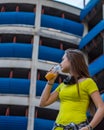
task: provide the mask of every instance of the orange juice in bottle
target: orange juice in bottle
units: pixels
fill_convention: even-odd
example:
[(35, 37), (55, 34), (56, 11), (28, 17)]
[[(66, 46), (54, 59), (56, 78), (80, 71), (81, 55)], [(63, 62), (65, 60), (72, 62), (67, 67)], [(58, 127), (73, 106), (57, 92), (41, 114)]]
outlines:
[(56, 65), (58, 66), (53, 66), (55, 67), (51, 70), (53, 71), (48, 72), (45, 76), (46, 79), (49, 80), (55, 77), (57, 72), (59, 72), (61, 68), (60, 65)]

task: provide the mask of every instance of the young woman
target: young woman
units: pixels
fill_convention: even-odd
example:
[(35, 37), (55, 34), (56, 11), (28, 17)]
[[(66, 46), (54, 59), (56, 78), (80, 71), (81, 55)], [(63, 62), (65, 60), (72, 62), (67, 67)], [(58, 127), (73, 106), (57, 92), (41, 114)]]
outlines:
[[(59, 113), (56, 119), (54, 128), (52, 129), (57, 130), (62, 130), (66, 127), (63, 127), (71, 123), (72, 124), (73, 123), (77, 125), (78, 129), (79, 130), (92, 130), (100, 123), (104, 116), (104, 104), (101, 98), (98, 88), (96, 84), (90, 76), (88, 71), (88, 67), (87, 66), (86, 61), (82, 52), (76, 49), (69, 49), (65, 51), (65, 53), (62, 58), (62, 62), (60, 64), (62, 73), (68, 73), (71, 75), (66, 79), (56, 88), (54, 92), (50, 93), (51, 90), (56, 78), (57, 78), (58, 72), (55, 77), (49, 80), (46, 85), (41, 97), (40, 104), (41, 107), (44, 107), (51, 104), (59, 99), (60, 99), (60, 106)], [(92, 120), (88, 123), (86, 114), (88, 110), (91, 100), (93, 101), (96, 107), (96, 111), (94, 115)]]

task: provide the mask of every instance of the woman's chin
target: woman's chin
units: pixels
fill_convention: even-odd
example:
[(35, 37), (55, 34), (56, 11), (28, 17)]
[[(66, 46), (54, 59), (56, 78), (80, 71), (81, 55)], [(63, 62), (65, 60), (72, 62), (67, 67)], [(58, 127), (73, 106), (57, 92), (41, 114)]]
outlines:
[(60, 70), (64, 73), (69, 73), (69, 72), (65, 70)]

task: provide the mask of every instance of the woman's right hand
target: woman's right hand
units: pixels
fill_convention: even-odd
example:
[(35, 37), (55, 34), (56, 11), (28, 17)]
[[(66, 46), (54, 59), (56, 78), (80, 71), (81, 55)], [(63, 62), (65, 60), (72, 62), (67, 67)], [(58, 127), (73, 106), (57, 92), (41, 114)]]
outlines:
[(45, 76), (45, 78), (49, 81), (54, 83), (58, 75), (58, 72), (53, 72), (53, 70), (51, 70), (48, 72), (47, 73)]

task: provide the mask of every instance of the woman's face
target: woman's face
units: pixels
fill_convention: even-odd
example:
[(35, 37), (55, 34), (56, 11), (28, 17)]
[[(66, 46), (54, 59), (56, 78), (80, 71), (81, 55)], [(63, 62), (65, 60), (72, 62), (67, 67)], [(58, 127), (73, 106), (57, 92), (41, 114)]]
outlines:
[(69, 73), (70, 71), (70, 62), (67, 57), (65, 53), (62, 58), (62, 62), (60, 63), (61, 67), (61, 71), (65, 73)]

